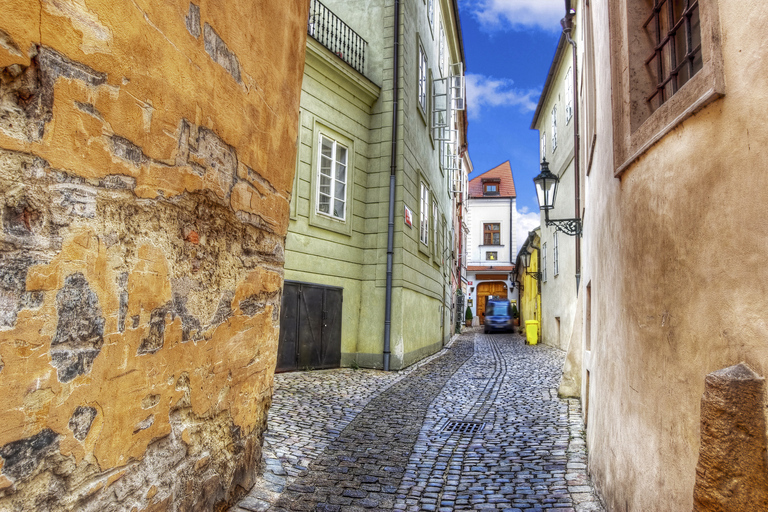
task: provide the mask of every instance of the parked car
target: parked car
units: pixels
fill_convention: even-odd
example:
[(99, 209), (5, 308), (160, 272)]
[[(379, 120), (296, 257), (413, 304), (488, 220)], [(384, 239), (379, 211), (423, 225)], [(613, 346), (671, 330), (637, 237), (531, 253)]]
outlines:
[(512, 308), (509, 300), (503, 299), (494, 299), (488, 301), (486, 305), (484, 317), (484, 331), (486, 334), (492, 332), (513, 332), (513, 321)]

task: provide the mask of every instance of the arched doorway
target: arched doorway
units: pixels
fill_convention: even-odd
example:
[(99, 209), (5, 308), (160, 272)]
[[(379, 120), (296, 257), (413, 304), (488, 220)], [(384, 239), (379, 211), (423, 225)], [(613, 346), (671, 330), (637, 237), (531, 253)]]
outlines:
[(507, 285), (503, 282), (499, 282), (494, 281), (488, 282), (479, 283), (477, 287), (477, 306), (476, 310), (481, 326), (484, 322), (484, 313), (489, 295), (490, 297), (506, 299), (507, 297)]

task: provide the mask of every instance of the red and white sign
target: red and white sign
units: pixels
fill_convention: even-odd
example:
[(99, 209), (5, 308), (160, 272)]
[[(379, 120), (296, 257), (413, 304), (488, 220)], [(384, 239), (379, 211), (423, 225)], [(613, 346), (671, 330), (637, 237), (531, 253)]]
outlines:
[(468, 281), (468, 285), (473, 285), (473, 281)]
[(412, 227), (413, 220), (412, 219), (412, 211), (406, 206), (404, 206), (404, 220), (405, 224), (409, 227)]

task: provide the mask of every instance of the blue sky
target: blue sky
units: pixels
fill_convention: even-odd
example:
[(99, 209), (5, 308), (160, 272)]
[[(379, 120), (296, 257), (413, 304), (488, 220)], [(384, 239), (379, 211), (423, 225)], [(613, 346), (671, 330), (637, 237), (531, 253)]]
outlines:
[(468, 140), (469, 152), (475, 170), (470, 179), (509, 159), (515, 181), (519, 214), (518, 243), (523, 241), (522, 236), (539, 224), (538, 209), (532, 178), (539, 172), (538, 135), (529, 128), (560, 34), (559, 20), (564, 16), (564, 0), (459, 0), (466, 64), (467, 89), (469, 121)]

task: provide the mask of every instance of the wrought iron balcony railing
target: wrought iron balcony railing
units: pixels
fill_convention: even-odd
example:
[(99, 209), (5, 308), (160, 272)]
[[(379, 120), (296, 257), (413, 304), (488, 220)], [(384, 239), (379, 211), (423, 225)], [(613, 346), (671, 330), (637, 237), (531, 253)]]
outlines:
[(308, 23), (308, 35), (316, 40), (361, 74), (365, 75), (365, 54), (368, 43), (328, 8), (318, 0), (311, 0)]

